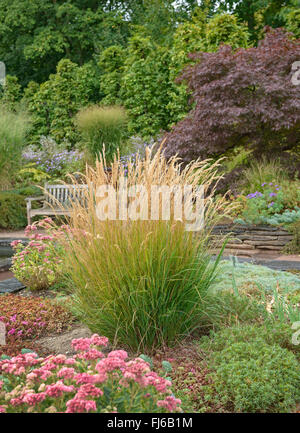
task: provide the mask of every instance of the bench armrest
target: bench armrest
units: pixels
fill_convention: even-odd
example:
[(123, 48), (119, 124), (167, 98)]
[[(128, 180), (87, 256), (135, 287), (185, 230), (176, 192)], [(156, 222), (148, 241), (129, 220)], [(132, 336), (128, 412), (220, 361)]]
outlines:
[(24, 199), (28, 202), (43, 200), (45, 199), (45, 196), (41, 196), (37, 197), (28, 197)]

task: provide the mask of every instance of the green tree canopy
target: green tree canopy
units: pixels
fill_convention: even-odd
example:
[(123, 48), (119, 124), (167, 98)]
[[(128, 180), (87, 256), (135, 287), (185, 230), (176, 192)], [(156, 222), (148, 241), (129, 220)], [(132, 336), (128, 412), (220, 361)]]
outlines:
[(25, 92), (25, 96), (33, 119), (33, 130), (31, 138), (32, 142), (36, 143), (41, 135), (50, 135), (57, 141), (67, 140), (71, 144), (75, 143), (79, 138), (74, 124), (73, 119), (78, 110), (89, 103), (99, 101), (99, 95), (97, 87), (98, 81), (95, 76), (95, 71), (92, 65), (88, 63), (80, 67), (74, 63), (67, 59), (62, 59), (58, 64), (56, 74), (51, 74), (48, 81), (41, 84), (37, 89), (36, 84), (30, 83)]
[(55, 72), (57, 63), (63, 58), (68, 58), (72, 61), (82, 65), (93, 57), (97, 47), (106, 46), (115, 43), (123, 43), (125, 38), (128, 25), (125, 21), (121, 19), (117, 11), (104, 10), (104, 6), (109, 2), (92, 0), (70, 0), (66, 1), (60, 0), (53, 1), (37, 0), (0, 0), (0, 59), (5, 62), (8, 73), (18, 76), (21, 84), (26, 84), (31, 80), (42, 82), (48, 79), (50, 73)]

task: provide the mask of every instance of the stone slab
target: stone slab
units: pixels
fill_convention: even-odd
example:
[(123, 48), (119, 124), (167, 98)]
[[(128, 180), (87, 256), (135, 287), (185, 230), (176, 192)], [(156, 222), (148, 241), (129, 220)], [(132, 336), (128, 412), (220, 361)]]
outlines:
[(28, 243), (28, 239), (23, 237), (24, 238), (1, 238), (0, 236), (0, 259), (2, 255), (3, 256), (12, 256), (13, 254), (13, 249), (11, 246), (11, 242), (15, 240), (21, 240), (24, 244)]
[(15, 278), (11, 278), (0, 282), (0, 294), (9, 293), (14, 293), (19, 291), (25, 288), (25, 287), (20, 281)]
[(11, 258), (9, 258), (1, 259), (1, 256), (0, 259), (0, 272), (8, 271), (11, 266), (12, 262)]
[(288, 243), (283, 240), (270, 240), (264, 241), (250, 240), (246, 240), (245, 239), (244, 244), (254, 245), (258, 247), (259, 246), (281, 246), (281, 247), (286, 245), (286, 243)]

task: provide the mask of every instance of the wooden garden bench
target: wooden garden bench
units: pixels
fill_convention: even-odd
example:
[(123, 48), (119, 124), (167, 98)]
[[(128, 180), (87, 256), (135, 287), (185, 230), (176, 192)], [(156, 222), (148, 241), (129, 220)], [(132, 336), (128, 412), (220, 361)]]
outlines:
[[(84, 198), (84, 191), (89, 187), (85, 184), (79, 185), (56, 185), (46, 184), (44, 188), (45, 190), (45, 194), (41, 196), (37, 197), (30, 197), (26, 198), (27, 206), (27, 215), (28, 225), (31, 225), (31, 220), (33, 216), (41, 215), (50, 216), (56, 216), (69, 215), (71, 211), (69, 211), (72, 201), (76, 200), (80, 200)], [(32, 201), (42, 201), (44, 205), (40, 208), (36, 209), (32, 209)]]

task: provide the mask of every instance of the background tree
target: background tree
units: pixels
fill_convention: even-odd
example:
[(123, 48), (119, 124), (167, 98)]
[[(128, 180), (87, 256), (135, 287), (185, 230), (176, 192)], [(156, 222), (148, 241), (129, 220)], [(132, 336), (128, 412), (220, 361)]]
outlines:
[(100, 83), (100, 88), (103, 95), (101, 102), (104, 105), (122, 105), (121, 93), (121, 83), (124, 71), (124, 64), (126, 56), (126, 49), (119, 45), (114, 45), (105, 49), (100, 55), (98, 64), (101, 72)]
[(292, 4), (286, 7), (281, 10), (281, 15), (283, 19), (285, 24), (285, 28), (289, 31), (293, 33), (296, 38), (300, 38), (300, 4), (299, 0), (293, 0)]
[(281, 152), (300, 145), (300, 86), (295, 86), (292, 82), (292, 65), (300, 56), (300, 47), (299, 40), (291, 40), (283, 30), (268, 29), (265, 39), (259, 43), (258, 48), (239, 49), (236, 53), (228, 46), (222, 46), (217, 53), (199, 53), (191, 56), (199, 63), (188, 67), (180, 78), (187, 81), (195, 106), (184, 120), (175, 125), (166, 138), (166, 152), (168, 156), (178, 153), (186, 162), (199, 157), (216, 156), (238, 145), (242, 145), (253, 149), (261, 154)]
[(11, 111), (15, 111), (18, 106), (20, 100), (22, 96), (21, 87), (16, 76), (7, 75), (6, 78), (5, 82), (5, 86), (0, 86), (0, 104), (7, 109)]
[(95, 77), (95, 71), (92, 65), (86, 64), (80, 67), (67, 59), (63, 59), (58, 64), (56, 74), (51, 74), (48, 81), (41, 84), (36, 92), (36, 85), (31, 83), (25, 95), (28, 103), (30, 112), (32, 113), (33, 125), (31, 140), (33, 143), (37, 143), (41, 135), (50, 135), (58, 142), (65, 140), (72, 144), (79, 140), (79, 136), (76, 130), (73, 119), (79, 109), (99, 99), (99, 89), (97, 89), (98, 80)]
[(83, 0), (54, 1), (34, 0), (0, 0), (0, 59), (6, 63), (7, 71), (12, 75), (16, 75), (23, 86), (32, 80), (42, 82), (48, 79), (50, 73), (55, 72), (57, 63), (63, 58), (67, 58), (81, 65), (93, 58), (97, 47), (106, 46), (116, 43), (122, 43), (128, 29), (128, 23), (120, 19), (118, 11), (103, 11), (107, 1)]
[(130, 40), (126, 60), (124, 66), (124, 74), (122, 80), (122, 84), (121, 95), (123, 103), (129, 115), (129, 132), (133, 134), (138, 133), (144, 136), (153, 136), (158, 134), (161, 129), (166, 129), (168, 125), (170, 116), (166, 107), (168, 103), (169, 81), (169, 53), (167, 49), (155, 44), (148, 38), (137, 35)]
[(281, 27), (285, 25), (284, 11), (288, 9), (295, 8), (298, 0), (239, 0), (241, 1), (233, 0), (221, 0), (219, 3), (219, 8), (236, 14), (241, 21), (246, 22), (251, 36), (251, 40), (258, 41), (259, 32), (265, 25), (271, 26), (274, 28)]
[(221, 43), (229, 44), (234, 49), (241, 47), (248, 47), (249, 34), (245, 25), (238, 22), (237, 17), (228, 13), (218, 14), (209, 19), (207, 17), (209, 12), (208, 9), (203, 10), (199, 8), (195, 11), (191, 21), (187, 21), (179, 25), (174, 35), (173, 44), (171, 51), (170, 70), (170, 80), (172, 83), (169, 88), (170, 92), (168, 108), (170, 112), (170, 122), (176, 122), (181, 119), (187, 114), (189, 107), (188, 103), (189, 99), (189, 94), (186, 83), (182, 82), (178, 85), (172, 85), (178, 75), (186, 65), (195, 63), (195, 59), (188, 54), (200, 51), (213, 52), (217, 50)]

